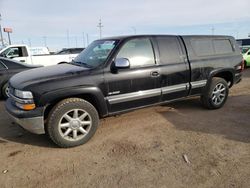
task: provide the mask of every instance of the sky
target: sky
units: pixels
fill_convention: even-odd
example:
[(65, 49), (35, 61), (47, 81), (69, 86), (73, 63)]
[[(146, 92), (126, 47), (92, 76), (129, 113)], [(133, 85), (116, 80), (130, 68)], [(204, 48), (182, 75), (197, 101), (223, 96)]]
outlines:
[[(107, 37), (120, 35), (143, 34), (175, 34), (179, 35), (186, 34), (210, 34), (231, 35), (237, 38), (247, 38), (250, 33), (250, 23), (249, 0), (184, 0), (101, 0), (12, 0), (0, 0), (1, 24), (2, 28), (9, 27), (13, 29), (13, 33), (10, 34), (12, 44), (26, 44), (33, 47), (38, 46), (46, 46), (53, 50), (58, 50), (65, 47), (81, 47), (85, 46), (92, 41), (100, 38), (98, 25), (100, 18), (102, 21), (102, 37)], [(3, 33), (3, 37), (7, 41), (7, 33)]]

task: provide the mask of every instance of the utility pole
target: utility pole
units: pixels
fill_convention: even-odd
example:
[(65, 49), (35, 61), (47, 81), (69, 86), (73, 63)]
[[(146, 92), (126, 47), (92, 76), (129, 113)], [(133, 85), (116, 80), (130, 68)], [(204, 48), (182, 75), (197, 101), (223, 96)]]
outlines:
[(82, 35), (83, 39), (82, 37), (83, 41), (83, 46), (85, 49), (85, 36), (83, 31)]
[(98, 25), (96, 26), (99, 28), (100, 36), (100, 40), (102, 37), (102, 27), (104, 27), (102, 24), (102, 22), (100, 18)]
[(135, 36), (136, 34), (136, 28), (135, 27), (131, 27), (134, 32)]
[(212, 26), (211, 31), (212, 31), (212, 35), (214, 35), (215, 30), (214, 26)]
[(69, 34), (69, 30), (67, 30), (67, 46), (70, 47)]
[(31, 41), (31, 40), (32, 39), (28, 38), (29, 47), (31, 47), (32, 46)]
[(77, 48), (77, 44), (78, 40), (77, 42), (77, 36), (75, 36), (75, 44)]
[(4, 46), (3, 36), (2, 31), (1, 22), (2, 18), (1, 20), (1, 13), (0, 16), (0, 33), (2, 46), (3, 48)]
[(44, 44), (45, 47), (47, 47), (47, 37), (45, 36), (43, 36)]
[(87, 47), (89, 44), (89, 37), (87, 32), (86, 36), (87, 42)]

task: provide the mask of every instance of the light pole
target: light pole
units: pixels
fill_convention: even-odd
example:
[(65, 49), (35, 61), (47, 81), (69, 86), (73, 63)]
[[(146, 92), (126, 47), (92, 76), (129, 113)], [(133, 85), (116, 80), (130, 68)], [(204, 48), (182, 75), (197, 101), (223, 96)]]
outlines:
[(2, 32), (1, 21), (1, 13), (0, 16), (0, 32), (1, 38), (2, 46), (4, 46), (3, 36)]

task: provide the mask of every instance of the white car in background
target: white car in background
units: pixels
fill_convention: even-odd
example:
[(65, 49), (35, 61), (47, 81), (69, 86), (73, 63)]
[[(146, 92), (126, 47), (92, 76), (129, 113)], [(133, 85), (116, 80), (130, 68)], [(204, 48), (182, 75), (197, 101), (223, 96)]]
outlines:
[(73, 54), (68, 53), (64, 53), (52, 54), (51, 56), (47, 48), (45, 47), (30, 48), (26, 45), (10, 45), (0, 51), (0, 56), (7, 58), (13, 59), (21, 62), (33, 65), (40, 65), (47, 66), (70, 62), (79, 54), (79, 51), (72, 53)]

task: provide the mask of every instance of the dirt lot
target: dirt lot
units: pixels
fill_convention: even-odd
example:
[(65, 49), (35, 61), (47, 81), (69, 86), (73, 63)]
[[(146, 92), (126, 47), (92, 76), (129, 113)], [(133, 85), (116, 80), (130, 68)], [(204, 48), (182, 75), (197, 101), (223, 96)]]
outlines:
[[(106, 187), (217, 187), (249, 187), (250, 183), (250, 68), (244, 72), (244, 80), (230, 90), (230, 96), (226, 104), (222, 109), (211, 111), (201, 108), (198, 97), (164, 106), (153, 107), (132, 112), (115, 117), (107, 118), (101, 121), (101, 125), (93, 138), (86, 145), (70, 149), (59, 149), (45, 136), (34, 135), (23, 130), (19, 126), (12, 124), (4, 109), (4, 102), (0, 101), (0, 187)], [(183, 157), (184, 153), (191, 164), (186, 163)]]

